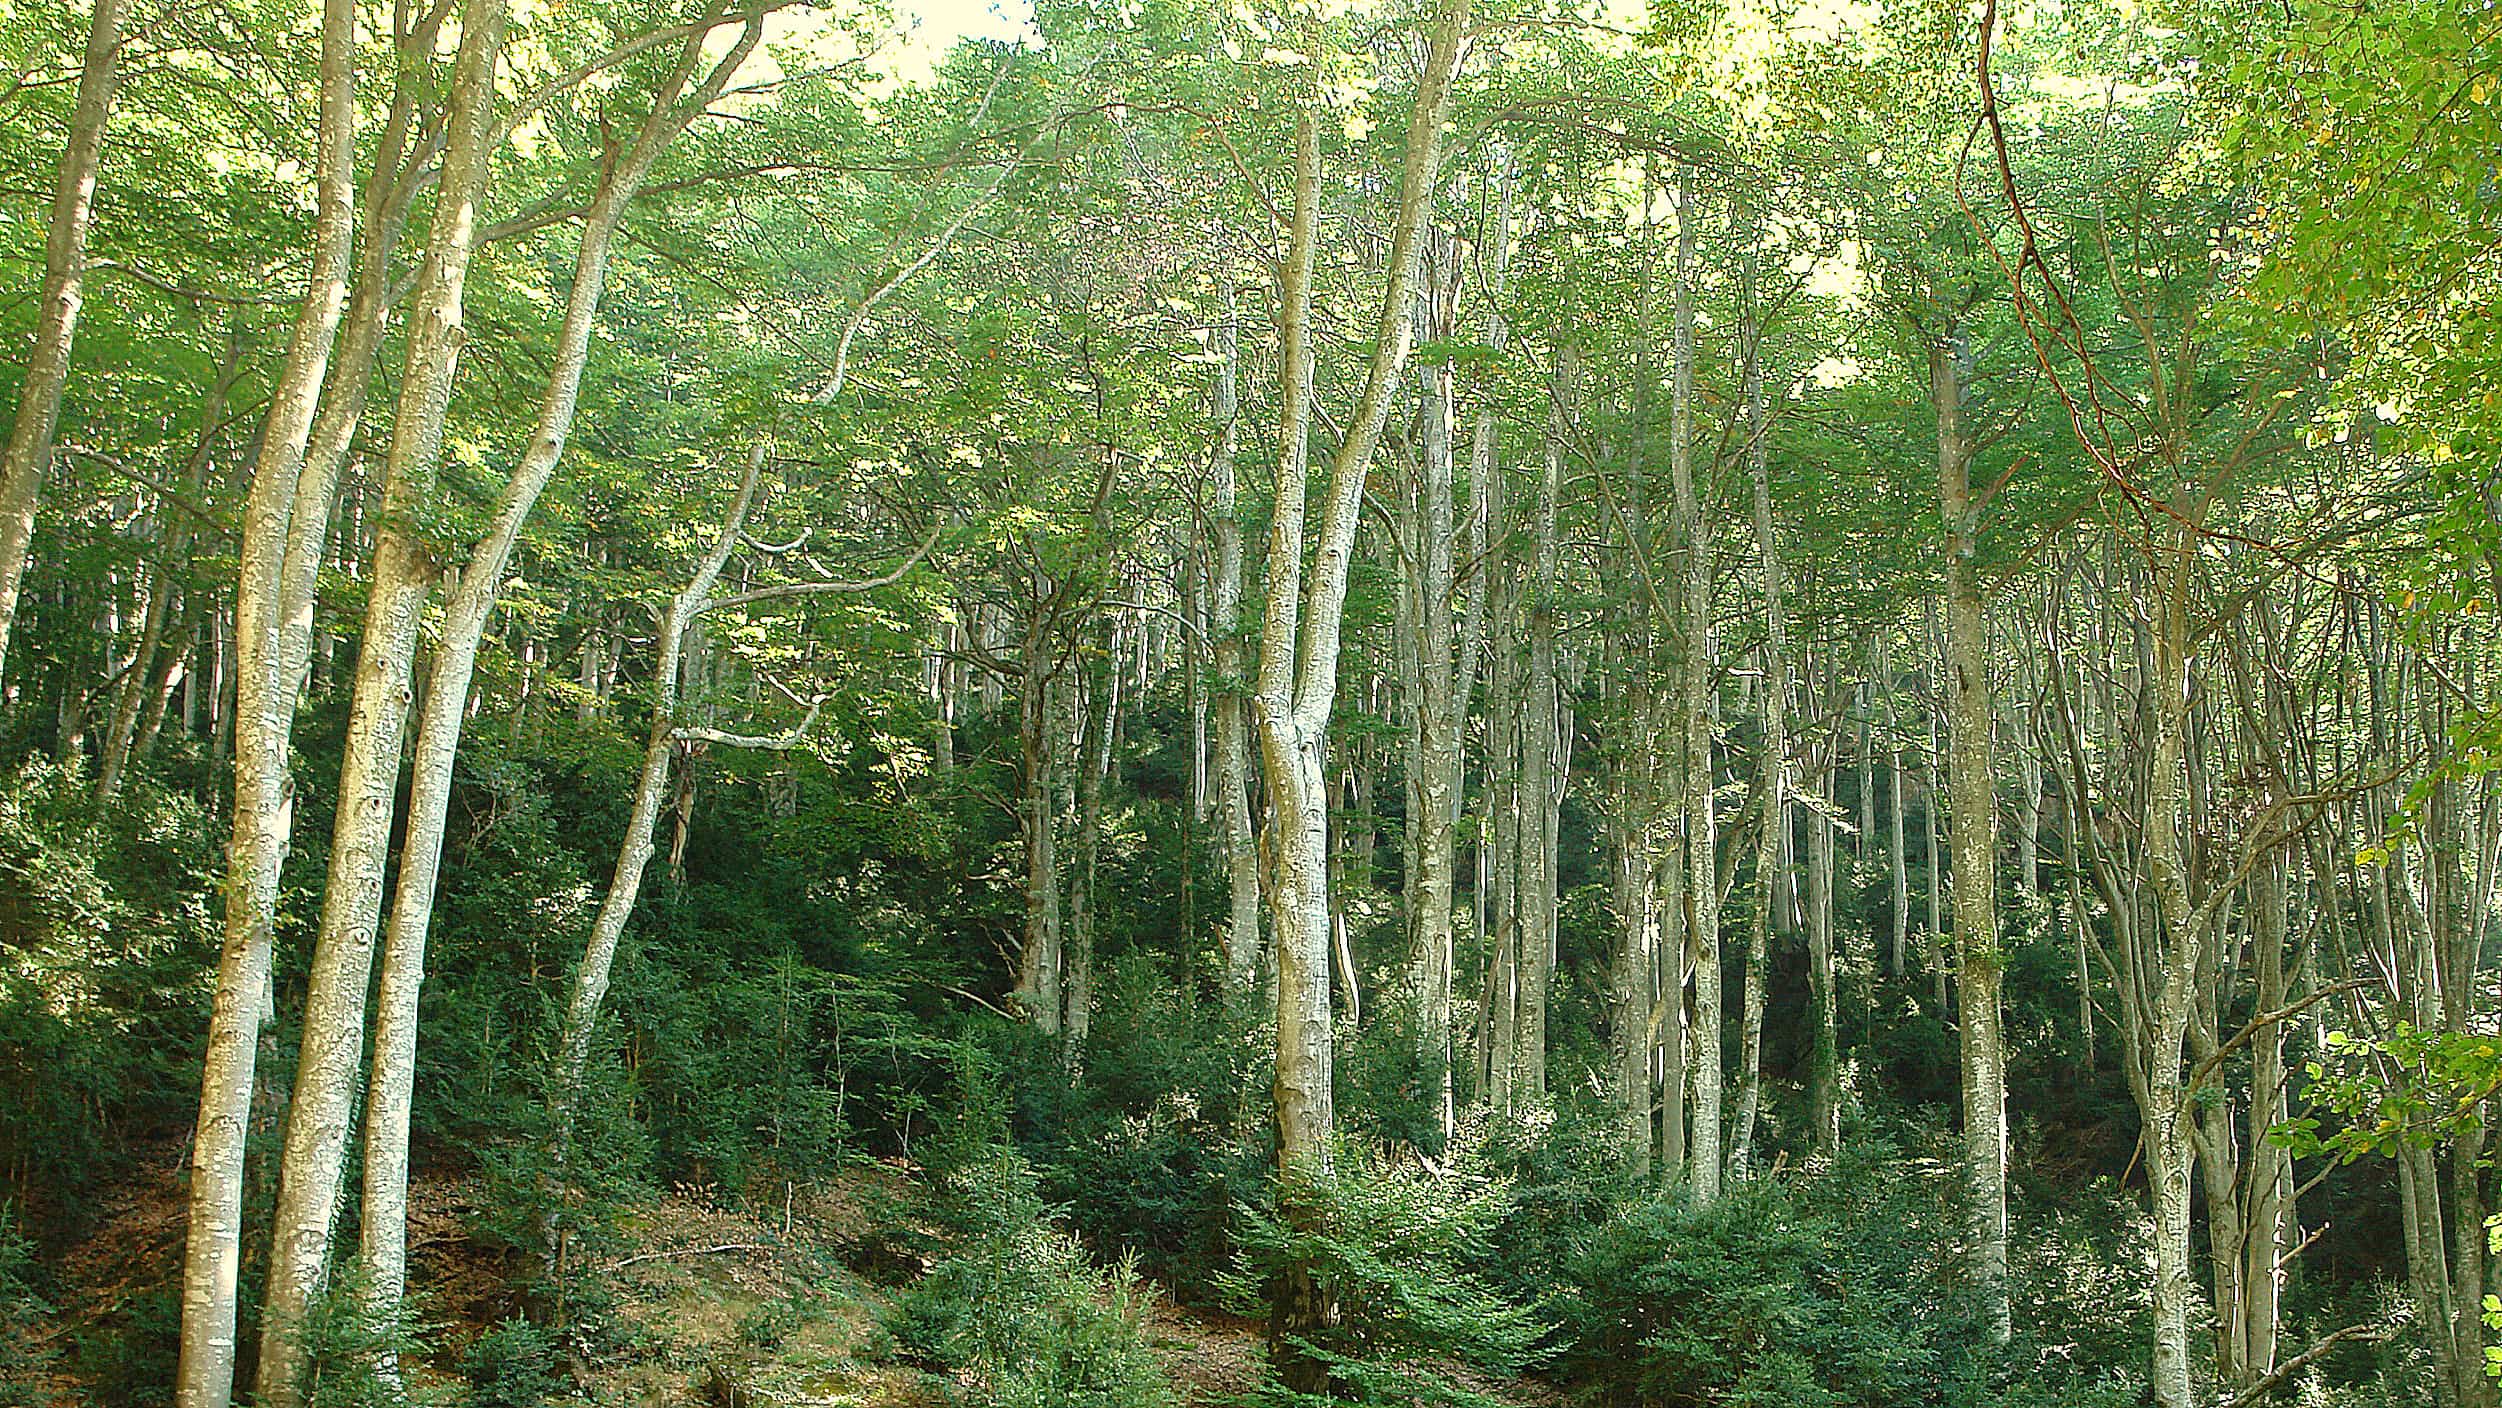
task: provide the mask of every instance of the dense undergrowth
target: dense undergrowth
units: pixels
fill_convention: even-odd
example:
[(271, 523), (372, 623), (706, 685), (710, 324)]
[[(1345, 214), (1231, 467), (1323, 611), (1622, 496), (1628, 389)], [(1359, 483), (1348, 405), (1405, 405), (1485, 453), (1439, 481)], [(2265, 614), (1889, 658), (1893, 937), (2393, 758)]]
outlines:
[[(1448, 1145), (1434, 1135), (1399, 986), (1395, 896), (1377, 893), (1358, 949), (1375, 999), (1341, 1035), (1344, 1136), (1329, 1176), (1299, 1181), (1286, 1207), (1271, 1175), (1266, 1028), (1219, 999), (1199, 916), (1171, 912), (1184, 852), (1168, 741), (1142, 728), (1122, 761), (1141, 800), (1117, 819), (1106, 854), (1099, 1017), (1076, 1060), (992, 1011), (1002, 938), (1016, 921), (1009, 817), (981, 797), (1003, 779), (998, 739), (908, 796), (869, 783), (865, 747), (794, 765), (727, 758), (706, 765), (682, 875), (657, 884), (631, 936), (567, 1178), (551, 1179), (542, 1148), (548, 1032), (614, 829), (625, 754), (616, 736), (542, 720), (531, 737), (492, 733), (463, 759), (418, 1106), (423, 1172), (461, 1180), (464, 1300), (429, 1286), (410, 1323), (361, 1324), (334, 1288), (317, 1401), (341, 1408), (380, 1396), (356, 1369), (376, 1342), (400, 1345), (429, 1401), (507, 1408), (581, 1401), (640, 1361), (652, 1400), (717, 1398), (718, 1363), (665, 1355), (633, 1309), (660, 1198), (698, 1196), (788, 1234), (791, 1206), (828, 1187), (863, 1188), (804, 1288), (751, 1303), (722, 1332), (756, 1363), (797, 1355), (824, 1324), (857, 1322), (836, 1363), (880, 1366), (929, 1402), (1165, 1408), (1182, 1400), (1145, 1324), (1153, 1299), (1255, 1315), (1281, 1266), (1319, 1266), (1339, 1314), (1308, 1350), (1334, 1367), (1334, 1402), (1801, 1405), (2128, 1405), (2141, 1400), (2146, 1253), (2125, 1096), (2112, 1072), (2086, 1074), (2060, 1025), (2074, 998), (2056, 958), (2018, 944), (2013, 1026), (2026, 1037), (2016, 1175), (2017, 1339), (1992, 1347), (1966, 1292), (1949, 1119), (1953, 1046), (1916, 973), (1897, 980), (1860, 953), (1847, 971), (1845, 1042), (1857, 1073), (1841, 1157), (1805, 1159), (1777, 997), (1763, 1172), (1712, 1207), (1623, 1175), (1610, 1151), (1597, 994), (1559, 990), (1553, 1103), (1518, 1119), (1472, 1114)], [(0, 1404), (158, 1402), (172, 1353), (171, 1246), (105, 1265), (93, 1244), (130, 1215), (121, 1191), (178, 1161), (207, 990), (217, 836), (179, 771), (140, 782), (98, 811), (75, 773), (34, 761), (0, 789)], [(2316, 1401), (2359, 1408), (2420, 1401), (2421, 1358), (2370, 1253), (2370, 1196), (2331, 1187), (2355, 1209), (2287, 1296), (2297, 1334), (2382, 1315), (2389, 1332), (2344, 1344), (2308, 1369)], [(281, 915), (280, 994), (264, 1089), (282, 1093), (306, 892), (291, 882)], [(1568, 874), (1567, 951), (1605, 942), (1593, 876)], [(306, 818), (292, 879), (320, 864), (321, 818)]]

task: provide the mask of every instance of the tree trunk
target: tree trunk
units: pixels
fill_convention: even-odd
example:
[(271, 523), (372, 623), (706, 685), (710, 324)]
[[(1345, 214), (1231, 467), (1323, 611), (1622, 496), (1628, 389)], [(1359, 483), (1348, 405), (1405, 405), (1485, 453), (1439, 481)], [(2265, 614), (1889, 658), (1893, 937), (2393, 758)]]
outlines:
[(2012, 1336), (2007, 1264), (2005, 1058), (2001, 1028), (2001, 955), (1994, 898), (1997, 825), (1985, 617), (1975, 565), (1976, 508), (1969, 479), (1971, 443), (1963, 424), (1958, 344), (1949, 338), (1933, 345), (1928, 353), (1938, 421), (1940, 509), (1946, 535), (1944, 663), (1947, 687), (1949, 807), (1959, 1008), (1957, 1026), (1962, 1068), (1964, 1137), (1977, 1284), (1993, 1342), (2004, 1345)]
[(1732, 1177), (1748, 1177), (1761, 1097), (1763, 1032), (1770, 936), (1781, 897), (1782, 853), (1790, 829), (1788, 815), (1786, 710), (1788, 668), (1780, 557), (1775, 533), (1769, 479), (1769, 446), (1759, 314), (1754, 307), (1754, 262), (1750, 252), (1742, 263), (1744, 318), (1741, 333), (1747, 439), (1746, 456), (1753, 493), (1755, 531), (1767, 629), (1764, 649), (1760, 717), (1762, 755), (1758, 784), (1762, 817), (1756, 845), (1757, 906), (1750, 929), (1742, 1002), (1742, 1068), (1738, 1110), (1728, 1158)]
[(1020, 662), (1020, 751), (1023, 788), (1021, 811), (1025, 860), (1025, 922), (1015, 998), (1022, 1013), (1044, 1036), (1057, 1036), (1064, 1011), (1060, 864), (1057, 852), (1057, 796), (1060, 749), (1055, 739), (1060, 665), (1048, 630), (1046, 601), (1037, 594)]
[(1529, 610), (1529, 672), (1521, 758), (1522, 838), (1515, 1099), (1538, 1105), (1546, 1100), (1547, 1007), (1556, 943), (1556, 866), (1554, 822), (1562, 788), (1554, 762), (1559, 748), (1555, 600), (1558, 589), (1557, 511), (1575, 371), (1576, 352), (1568, 345), (1556, 349), (1545, 452), (1534, 513), (1532, 576)]
[(1216, 555), (1210, 631), (1214, 639), (1216, 799), (1229, 892), (1229, 910), (1224, 947), (1229, 994), (1239, 1002), (1256, 987), (1261, 945), (1261, 876), (1249, 802), (1249, 765), (1241, 611), (1244, 553), (1237, 485), (1236, 450), (1239, 422), (1240, 327), (1235, 291), (1226, 289), (1226, 320), (1221, 328), (1214, 412), (1217, 423), (1211, 514)]
[(1103, 784), (1112, 766), (1114, 736), (1118, 719), (1121, 673), (1110, 656), (1116, 637), (1108, 625), (1104, 631), (1106, 656), (1088, 681), (1085, 719), (1078, 752), (1076, 854), (1070, 889), (1065, 1031), (1065, 1065), (1073, 1074), (1082, 1062), (1094, 1000), (1094, 949), (1097, 925), (1096, 880), (1102, 836)]
[(605, 174), (586, 215), (551, 374), (541, 398), (531, 439), (499, 496), (490, 528), (456, 578), (447, 600), (413, 752), (408, 816), (381, 963), (372, 1069), (368, 1090), (360, 1247), (361, 1291), (370, 1314), (396, 1311), (405, 1287), (408, 1133), (414, 1084), (420, 992), (457, 751), (479, 649), (522, 528), (564, 451), (604, 287), (614, 232), (664, 146), (712, 102), (761, 37), (762, 18), (753, 18), (691, 99), (679, 101), (702, 56), (708, 29), (687, 37), (631, 144)]
[[(1422, 223), (1436, 181), (1443, 119), (1468, 18), (1469, 0), (1450, 0), (1435, 21), (1415, 103), (1372, 354), (1360, 398), (1331, 467), (1320, 533), (1307, 586), (1304, 569), (1312, 269), (1319, 196), (1318, 114), (1308, 101), (1297, 120), (1294, 213), (1280, 289), (1281, 444), (1255, 702), (1273, 836), (1271, 893), (1277, 957), (1276, 1112), (1287, 1212), (1317, 1234), (1319, 1205), (1302, 1191), (1330, 1174), (1333, 1117), (1328, 940), (1326, 738), (1336, 692), (1342, 613), (1366, 477), (1409, 346)], [(1336, 1316), (1329, 1290), (1304, 1267), (1293, 1267), (1274, 1290), (1274, 1340), (1287, 1388), (1316, 1393), (1327, 1387), (1327, 1366), (1289, 1344), (1319, 1334)]]
[[(307, 291), (271, 401), (242, 527), (235, 608), (240, 635), (233, 823), (229, 842), (223, 937), (194, 1140), (175, 1401), (182, 1408), (223, 1408), (232, 1398), (245, 1149), (262, 1014), (269, 1001), (271, 940), (280, 874), (291, 837), (292, 806), (287, 763), (295, 699), (283, 630), (284, 565), (307, 526), (293, 521), (296, 481), (338, 323), (353, 239), (355, 5), (349, 0), (325, 0), (323, 29), (313, 262)], [(296, 1211), (314, 1201), (298, 1193), (291, 1202), (283, 1187), (266, 1322), (279, 1324), (291, 1350), (308, 1297), (295, 1294), (308, 1250), (289, 1232), (307, 1220)], [(325, 1234), (336, 1200), (335, 1186), (318, 1203)], [(275, 1385), (294, 1381), (283, 1349)], [(326, 1110), (306, 1116), (307, 1132), (323, 1127)]]
[(5, 680), (5, 656), (18, 606), (43, 478), (48, 468), (82, 300), (86, 244), (92, 220), (95, 187), (110, 113), (119, 84), (118, 59), (130, 0), (98, 0), (93, 9), (78, 88), (46, 228), (46, 270), (11, 434), (0, 451), (0, 680)]
[(1421, 618), (1416, 719), (1413, 896), (1419, 989), (1418, 1047), (1440, 1137), (1447, 1144), (1456, 1127), (1456, 1099), (1452, 1073), (1451, 1010), (1456, 843), (1461, 765), (1454, 634), (1453, 547), (1455, 504), (1453, 426), (1456, 415), (1455, 372), (1447, 361), (1427, 370), (1420, 543), (1422, 565), (1418, 606)]
[(574, 975), (556, 1046), (556, 1072), (551, 1093), (548, 1159), (550, 1188), (541, 1220), (542, 1250), (552, 1272), (560, 1243), (556, 1191), (563, 1186), (585, 1072), (619, 941), (638, 901), (643, 877), (654, 849), (655, 828), (667, 787), (670, 760), (677, 750), (677, 716), (685, 636), (706, 606), (726, 561), (736, 546), (769, 460), (769, 443), (759, 438), (751, 450), (719, 535), (684, 587), (673, 598), (661, 625), (653, 676), (653, 722), (635, 784), (617, 858)]
[(1720, 888), (1718, 884), (1713, 786), (1713, 534), (1702, 489), (1695, 480), (1692, 444), (1694, 357), (1693, 265), (1700, 220), (1692, 173), (1680, 170), (1673, 291), (1672, 340), (1671, 470), (1677, 535), (1685, 551), (1682, 612), (1682, 657), (1678, 709), (1681, 716), (1682, 836), (1686, 875), (1687, 940), (1694, 973), (1693, 1109), (1690, 1145), (1694, 1198), (1707, 1205), (1719, 1196), (1723, 1164), (1722, 980), (1719, 947)]
[(2148, 775), (2144, 849), (2162, 937), (2150, 1036), (2143, 1058), (2147, 1069), (2144, 1120), (2149, 1186), (2155, 1225), (2152, 1347), (2154, 1395), (2159, 1408), (2191, 1408), (2189, 1324), (2196, 1293), (2190, 1265), (2191, 1156), (2188, 1107), (2182, 1061), (2200, 945), (2200, 922), (2191, 902), (2188, 871), (2181, 833), (2186, 778), (2185, 743), (2190, 675), (2186, 591), (2190, 541), (2160, 546), (2151, 607), (2155, 639), (2148, 685), (2154, 736)]

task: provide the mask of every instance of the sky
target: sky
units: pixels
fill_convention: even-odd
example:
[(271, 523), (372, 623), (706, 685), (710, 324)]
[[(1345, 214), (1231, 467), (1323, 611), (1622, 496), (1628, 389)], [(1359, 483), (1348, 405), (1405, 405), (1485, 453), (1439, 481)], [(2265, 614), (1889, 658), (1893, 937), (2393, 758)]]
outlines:
[(899, 63), (907, 80), (923, 77), (960, 38), (971, 37), (1007, 40), (1033, 37), (1031, 0), (898, 0), (895, 9), (899, 20), (907, 27), (907, 37)]

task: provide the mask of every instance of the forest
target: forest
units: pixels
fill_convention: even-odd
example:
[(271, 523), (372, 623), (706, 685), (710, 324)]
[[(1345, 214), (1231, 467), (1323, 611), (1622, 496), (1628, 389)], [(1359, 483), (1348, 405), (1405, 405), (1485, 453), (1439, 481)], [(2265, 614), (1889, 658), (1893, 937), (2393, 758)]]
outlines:
[(0, 1408), (588, 1407), (2495, 1408), (2502, 1385), (2502, 1202), (2490, 1123), (2502, 1100), (2502, 0), (429, 0), (0, 0)]

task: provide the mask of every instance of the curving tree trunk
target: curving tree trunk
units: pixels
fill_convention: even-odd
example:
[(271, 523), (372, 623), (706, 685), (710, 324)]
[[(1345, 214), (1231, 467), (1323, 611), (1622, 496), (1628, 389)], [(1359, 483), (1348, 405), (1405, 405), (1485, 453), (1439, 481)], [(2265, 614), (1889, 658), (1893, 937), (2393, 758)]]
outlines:
[(45, 275), (38, 299), (35, 327), (10, 435), (0, 450), (0, 681), (5, 681), (5, 659), (26, 569), (43, 477), (48, 469), (82, 301), (85, 254), (104, 139), (120, 79), (118, 62), (130, 0), (97, 0), (92, 13), (79, 82), (46, 227)]

